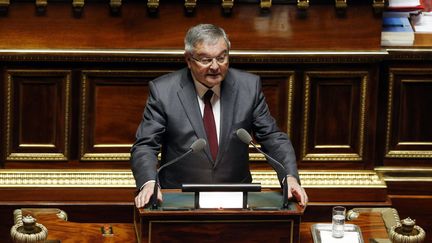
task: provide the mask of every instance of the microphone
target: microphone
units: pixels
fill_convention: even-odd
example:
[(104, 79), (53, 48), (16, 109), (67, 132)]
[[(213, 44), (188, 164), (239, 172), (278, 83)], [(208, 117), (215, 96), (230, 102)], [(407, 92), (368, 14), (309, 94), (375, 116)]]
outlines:
[(282, 208), (284, 209), (288, 209), (288, 189), (287, 174), (283, 165), (283, 164), (276, 160), (256, 146), (251, 136), (245, 129), (241, 128), (236, 131), (236, 134), (240, 140), (246, 144), (250, 144), (251, 145), (258, 151), (265, 156), (265, 157), (270, 164), (274, 167), (278, 167), (282, 171), (284, 172), (283, 191), (283, 203)]
[(158, 207), (157, 201), (157, 197), (159, 181), (159, 175), (160, 171), (185, 157), (191, 153), (196, 153), (202, 150), (207, 144), (205, 139), (201, 138), (197, 139), (199, 140), (194, 141), (188, 150), (184, 153), (178, 157), (170, 161), (159, 167), (156, 173), (155, 179), (155, 183), (152, 198), (151, 196), (151, 201), (152, 209), (157, 209)]

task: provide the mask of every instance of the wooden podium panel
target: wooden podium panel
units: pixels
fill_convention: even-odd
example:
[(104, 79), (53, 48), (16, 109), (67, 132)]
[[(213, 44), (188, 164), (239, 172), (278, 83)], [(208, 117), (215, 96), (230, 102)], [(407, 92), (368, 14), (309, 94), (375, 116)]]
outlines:
[(141, 208), (136, 210), (134, 215), (135, 227), (138, 242), (192, 242), (198, 240), (204, 242), (300, 242), (300, 228), (301, 216), (304, 210), (296, 203), (291, 203), (288, 210), (284, 210), (280, 209), (282, 202), (282, 196), (277, 192), (265, 192), (249, 193), (249, 209), (194, 209), (194, 193), (164, 192), (164, 202), (159, 209), (155, 210)]

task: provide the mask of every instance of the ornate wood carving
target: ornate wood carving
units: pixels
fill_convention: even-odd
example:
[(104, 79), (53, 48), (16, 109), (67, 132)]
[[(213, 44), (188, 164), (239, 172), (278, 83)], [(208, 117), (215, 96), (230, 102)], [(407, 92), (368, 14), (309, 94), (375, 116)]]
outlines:
[(198, 0), (185, 0), (185, 10), (187, 14), (191, 14), (195, 12), (197, 1)]
[(309, 0), (297, 0), (297, 8), (300, 10), (305, 10), (309, 8)]

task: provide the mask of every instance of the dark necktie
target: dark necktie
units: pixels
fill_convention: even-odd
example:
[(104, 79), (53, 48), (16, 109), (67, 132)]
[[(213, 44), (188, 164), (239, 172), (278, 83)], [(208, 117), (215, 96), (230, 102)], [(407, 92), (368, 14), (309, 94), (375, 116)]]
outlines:
[(206, 132), (209, 145), (213, 160), (216, 160), (218, 149), (217, 133), (216, 128), (214, 116), (212, 108), (212, 105), (210, 101), (213, 95), (213, 91), (212, 90), (208, 90), (203, 97), (205, 106), (204, 105), (204, 110), (203, 121)]

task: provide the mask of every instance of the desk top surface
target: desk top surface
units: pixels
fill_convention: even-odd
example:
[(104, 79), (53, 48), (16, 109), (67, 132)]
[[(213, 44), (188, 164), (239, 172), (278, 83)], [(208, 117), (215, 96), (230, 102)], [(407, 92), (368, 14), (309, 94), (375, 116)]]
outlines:
[[(90, 242), (94, 243), (101, 242), (136, 242), (136, 237), (133, 223), (117, 223), (113, 222), (109, 223), (80, 223), (65, 221), (57, 217), (58, 209), (46, 208), (40, 208), (36, 209), (22, 209), (23, 214), (30, 214), (34, 216), (38, 222), (44, 225), (48, 228), (48, 239), (51, 242), (60, 242), (64, 243), (73, 242)], [(347, 223), (358, 225), (361, 230), (364, 241), (369, 243), (371, 239), (383, 239), (385, 243), (388, 239), (387, 232), (382, 214), (377, 211), (365, 211), (360, 213), (358, 218)], [(316, 223), (331, 223), (330, 222), (302, 222), (300, 226), (300, 238), (302, 243), (313, 243), (311, 231), (312, 225)], [(112, 226), (113, 235), (109, 236), (103, 236), (101, 229), (107, 226)]]

